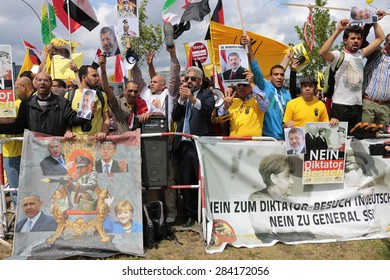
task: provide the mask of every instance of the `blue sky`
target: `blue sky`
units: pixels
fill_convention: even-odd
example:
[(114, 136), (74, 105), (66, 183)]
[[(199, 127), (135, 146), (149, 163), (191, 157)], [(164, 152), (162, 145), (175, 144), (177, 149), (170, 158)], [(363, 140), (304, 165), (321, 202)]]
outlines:
[[(259, 0), (241, 0), (241, 7), (245, 29), (274, 39), (286, 43), (299, 43), (293, 25), (303, 25), (308, 15), (308, 8), (282, 6), (281, 3), (287, 2), (307, 5), (309, 0), (289, 0), (281, 1), (271, 0), (267, 1)], [(24, 48), (20, 38), (25, 39), (39, 48), (43, 47), (41, 40), (39, 20), (30, 8), (20, 0), (0, 0), (0, 25), (3, 31), (0, 44), (8, 44), (12, 46), (13, 60), (18, 64), (22, 63), (24, 55)], [(72, 40), (82, 43), (76, 50), (84, 52), (84, 63), (91, 63), (99, 46), (99, 27), (90, 32), (82, 27), (72, 35)], [(179, 59), (184, 70), (186, 62), (183, 43), (203, 40), (208, 24), (208, 17), (201, 23), (193, 23), (190, 31), (182, 35), (176, 42)], [(96, 12), (98, 18), (102, 26), (115, 24), (115, 0), (90, 0)], [(234, 27), (241, 28), (241, 22), (237, 10), (237, 0), (224, 0), (225, 24)], [(148, 22), (162, 23), (161, 13), (164, 0), (149, 0), (147, 11), (149, 18)], [(327, 6), (349, 8), (354, 5), (364, 7), (369, 7), (364, 0), (329, 0)], [(158, 71), (168, 69), (169, 65), (164, 47), (156, 56), (155, 63)], [(390, 0), (373, 0), (372, 6), (390, 12)], [(332, 10), (331, 15), (334, 20), (350, 17), (347, 11), (336, 11)], [(390, 32), (390, 16), (386, 16), (380, 23), (386, 34)], [(41, 0), (25, 0), (40, 14)], [(210, 0), (210, 6), (213, 11), (217, 0)]]

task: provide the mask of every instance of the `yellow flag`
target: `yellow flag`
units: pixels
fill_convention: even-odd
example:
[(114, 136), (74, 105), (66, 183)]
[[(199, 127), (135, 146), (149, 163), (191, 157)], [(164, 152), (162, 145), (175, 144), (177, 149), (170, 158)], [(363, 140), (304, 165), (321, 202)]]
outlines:
[[(247, 31), (247, 35), (252, 39), (252, 49), (258, 62), (263, 74), (265, 78), (268, 78), (271, 67), (277, 64), (280, 64), (285, 55), (290, 48), (284, 44), (269, 38)], [(212, 50), (213, 55), (212, 58), (214, 62), (217, 66), (220, 66), (218, 48), (219, 45), (232, 44), (240, 44), (241, 37), (243, 34), (242, 30), (224, 25), (211, 21), (210, 23), (210, 27)]]
[[(52, 60), (51, 71), (51, 75), (53, 79), (73, 80), (77, 80), (76, 79), (75, 73), (69, 68), (70, 63), (70, 59), (65, 58), (59, 55), (54, 55)], [(72, 58), (75, 63), (78, 67), (81, 67), (83, 58), (83, 53), (72, 53)]]
[(324, 86), (324, 76), (322, 72), (318, 72), (317, 75), (317, 80), (318, 84), (317, 85), (317, 89), (322, 91)]
[(19, 78), (21, 73), (25, 71), (28, 71), (32, 69), (33, 65), (33, 64), (30, 58), (29, 52), (29, 48), (26, 48), (26, 51), (23, 63), (21, 67), (19, 72), (18, 77)]

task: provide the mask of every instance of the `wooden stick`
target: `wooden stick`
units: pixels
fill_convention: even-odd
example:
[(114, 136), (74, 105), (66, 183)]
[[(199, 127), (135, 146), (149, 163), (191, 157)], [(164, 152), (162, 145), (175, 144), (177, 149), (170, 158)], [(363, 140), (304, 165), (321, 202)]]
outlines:
[[(244, 27), (244, 23), (241, 10), (240, 4), (240, 0), (237, 0), (237, 4), (240, 17), (241, 24), (243, 32), (243, 35), (247, 36), (245, 35), (247, 35), (246, 31)], [(245, 48), (247, 54), (248, 52), (248, 46), (246, 44)]]
[[(343, 8), (333, 7), (323, 6), (319, 6), (308, 4), (307, 5), (303, 4), (284, 3), (283, 3), (281, 3), (281, 5), (292, 6), (302, 7), (313, 8), (329, 10), (336, 10), (345, 11), (349, 11), (352, 9), (348, 8)], [(390, 13), (385, 13), (385, 15), (390, 15)]]

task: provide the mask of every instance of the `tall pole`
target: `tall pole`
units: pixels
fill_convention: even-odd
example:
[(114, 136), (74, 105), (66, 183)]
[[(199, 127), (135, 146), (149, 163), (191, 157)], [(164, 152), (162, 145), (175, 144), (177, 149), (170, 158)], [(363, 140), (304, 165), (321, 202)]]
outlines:
[(27, 5), (27, 6), (31, 8), (31, 11), (32, 9), (34, 13), (37, 17), (40, 23), (41, 21), (40, 16), (39, 15), (31, 5), (24, 0), (20, 0)]

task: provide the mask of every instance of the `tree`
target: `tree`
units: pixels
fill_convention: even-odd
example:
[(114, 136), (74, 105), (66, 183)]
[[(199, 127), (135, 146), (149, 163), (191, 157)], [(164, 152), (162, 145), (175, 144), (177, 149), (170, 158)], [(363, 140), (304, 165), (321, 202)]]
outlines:
[[(147, 51), (151, 49), (158, 50), (161, 48), (162, 42), (162, 28), (160, 24), (155, 25), (151, 24), (148, 25), (145, 23), (148, 18), (146, 11), (146, 8), (148, 4), (148, 0), (142, 0), (138, 7), (139, 29), (139, 38), (134, 37), (130, 38), (130, 42), (133, 48), (139, 56), (139, 65), (142, 65), (145, 59), (145, 55)], [(127, 41), (126, 37), (122, 37), (121, 40), (123, 46), (127, 50)]]
[[(315, 40), (312, 52), (311, 53), (306, 45), (311, 63), (302, 70), (302, 74), (305, 76), (310, 76), (317, 77), (317, 72), (321, 72), (326, 66), (326, 62), (319, 56), (319, 51), (322, 46), (331, 35), (334, 31), (337, 23), (335, 21), (331, 21), (330, 18), (329, 10), (323, 9), (313, 8), (312, 13), (314, 29), (315, 29)], [(294, 26), (295, 30), (298, 35), (299, 39), (303, 42), (305, 42), (304, 35), (304, 24), (302, 27), (298, 26)], [(315, 6), (325, 6), (328, 2), (325, 0), (315, 0)], [(309, 43), (312, 39), (311, 28), (310, 24), (307, 28), (306, 33)]]

